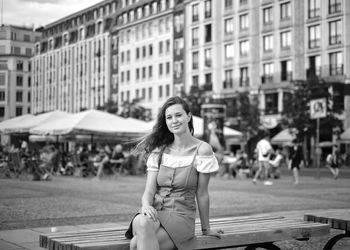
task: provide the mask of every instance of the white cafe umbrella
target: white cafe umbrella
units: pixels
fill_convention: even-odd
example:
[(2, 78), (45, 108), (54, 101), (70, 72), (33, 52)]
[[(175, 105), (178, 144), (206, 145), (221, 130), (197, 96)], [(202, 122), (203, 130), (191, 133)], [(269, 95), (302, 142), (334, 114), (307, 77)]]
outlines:
[(26, 115), (19, 116), (0, 122), (0, 132), (3, 133), (7, 133), (8, 129), (10, 129), (16, 126), (17, 126), (23, 122), (34, 117), (34, 115), (30, 114), (24, 114)]
[(4, 128), (4, 133), (10, 134), (11, 133), (25, 133), (29, 132), (30, 129), (41, 124), (44, 124), (48, 122), (54, 121), (57, 119), (68, 116), (70, 114), (68, 113), (63, 111), (57, 110), (49, 112), (48, 112), (29, 117), (29, 118), (25, 119), (10, 127), (11, 126), (6, 126), (6, 128)]
[(88, 110), (78, 113), (72, 114), (71, 116), (56, 120), (56, 121), (43, 124), (43, 125), (35, 127), (30, 130), (30, 133), (35, 134), (63, 135), (72, 134), (100, 135), (103, 134), (109, 135), (130, 136), (138, 136), (145, 133), (140, 132), (140, 128), (133, 126), (124, 118), (120, 117), (116, 115), (105, 112), (96, 110)]

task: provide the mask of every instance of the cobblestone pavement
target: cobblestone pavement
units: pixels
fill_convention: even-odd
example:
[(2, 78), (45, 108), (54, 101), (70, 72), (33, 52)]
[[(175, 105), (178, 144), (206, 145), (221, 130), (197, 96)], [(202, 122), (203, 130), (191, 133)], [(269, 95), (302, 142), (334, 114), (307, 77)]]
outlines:
[[(38, 249), (38, 237), (41, 232), (48, 232), (51, 227), (56, 227), (60, 230), (68, 230), (83, 227), (102, 227), (107, 225), (126, 224), (138, 208), (143, 190), (145, 181), (145, 177), (107, 177), (98, 182), (88, 179), (59, 176), (50, 181), (35, 182), (31, 181), (0, 179), (0, 249)], [(279, 180), (275, 180), (272, 186), (265, 186), (260, 183), (256, 185), (252, 184), (251, 180), (243, 178), (231, 179), (213, 177), (210, 184), (211, 204), (211, 217), (267, 213), (280, 214), (298, 219), (302, 219), (303, 214), (312, 211), (330, 209), (350, 209), (350, 179), (342, 179), (334, 180), (328, 177), (317, 180), (313, 177), (301, 177), (301, 183), (297, 186), (293, 186), (291, 176), (284, 176)], [(321, 249), (328, 236), (318, 239), (313, 239), (307, 242), (288, 241), (277, 243), (284, 249), (309, 249), (316, 250)], [(350, 245), (349, 241), (344, 241), (334, 250), (350, 250)], [(332, 234), (338, 233), (335, 229)]]

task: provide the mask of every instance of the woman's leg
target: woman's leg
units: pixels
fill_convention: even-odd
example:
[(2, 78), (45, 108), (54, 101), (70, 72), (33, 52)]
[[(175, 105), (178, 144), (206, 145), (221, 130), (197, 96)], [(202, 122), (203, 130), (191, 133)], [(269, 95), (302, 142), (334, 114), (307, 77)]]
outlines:
[(137, 249), (140, 250), (158, 250), (160, 249), (158, 239), (156, 235), (156, 230), (157, 232), (160, 227), (160, 223), (159, 222), (155, 222), (147, 216), (139, 214), (134, 219), (132, 223), (134, 237), (136, 237), (136, 241)]
[(130, 250), (156, 250), (160, 249), (165, 250), (171, 250), (175, 249), (175, 245), (168, 234), (163, 227), (161, 227), (159, 221), (155, 222), (151, 219), (146, 216), (139, 214), (141, 215), (137, 215), (133, 221), (133, 232), (134, 236), (130, 243)]
[(293, 168), (294, 183), (296, 186), (299, 182), (299, 169), (296, 167)]

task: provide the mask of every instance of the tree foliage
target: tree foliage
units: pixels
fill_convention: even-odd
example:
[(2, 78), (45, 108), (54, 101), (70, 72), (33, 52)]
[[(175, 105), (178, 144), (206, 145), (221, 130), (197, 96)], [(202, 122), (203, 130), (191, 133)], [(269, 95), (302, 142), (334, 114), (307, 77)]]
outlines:
[(332, 86), (331, 84), (320, 80), (317, 78), (310, 78), (312, 79), (295, 81), (290, 94), (285, 96), (284, 101), (284, 106), (282, 123), (286, 127), (295, 129), (297, 131), (296, 136), (297, 140), (301, 142), (305, 137), (316, 136), (316, 120), (310, 118), (310, 100), (321, 98), (326, 98), (327, 102), (327, 118), (320, 118), (320, 134), (329, 134), (332, 130), (333, 127), (341, 126), (341, 121), (337, 118), (337, 114), (341, 113), (341, 109), (333, 105), (333, 97), (329, 91)]
[(145, 121), (149, 121), (152, 119), (151, 115), (151, 111), (148, 109), (147, 109), (140, 104), (141, 100), (139, 99), (134, 99), (130, 102), (126, 101), (121, 105), (121, 109), (119, 113), (119, 115), (120, 115), (125, 118), (131, 117), (137, 119)]

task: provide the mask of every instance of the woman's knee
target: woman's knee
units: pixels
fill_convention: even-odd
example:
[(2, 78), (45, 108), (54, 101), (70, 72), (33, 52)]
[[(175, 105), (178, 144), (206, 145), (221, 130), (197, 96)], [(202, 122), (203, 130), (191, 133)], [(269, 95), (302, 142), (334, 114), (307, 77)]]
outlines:
[(142, 215), (138, 215), (134, 220), (133, 225), (134, 230), (136, 234), (144, 233), (148, 233), (151, 231), (155, 232), (155, 227), (154, 223), (151, 219), (146, 216)]

